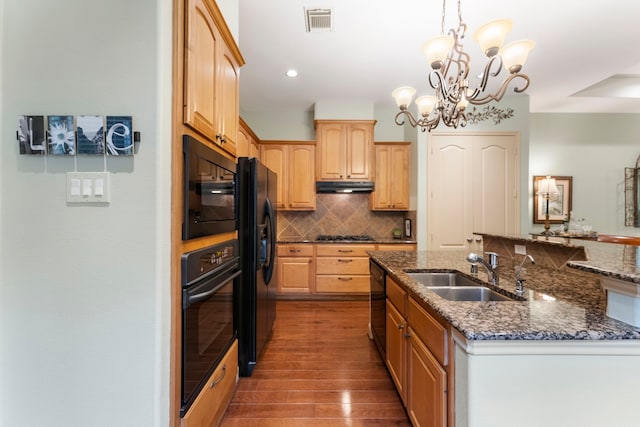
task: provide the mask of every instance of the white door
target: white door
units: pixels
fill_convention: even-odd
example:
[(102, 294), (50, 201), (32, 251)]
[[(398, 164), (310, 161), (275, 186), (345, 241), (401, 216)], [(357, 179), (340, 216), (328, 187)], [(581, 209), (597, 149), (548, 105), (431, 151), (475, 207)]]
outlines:
[(516, 133), (452, 133), (450, 134), (431, 134), (428, 140), (430, 147), (428, 153), (428, 249), (470, 249), (475, 242), (473, 232), (506, 235), (519, 235), (519, 139)]

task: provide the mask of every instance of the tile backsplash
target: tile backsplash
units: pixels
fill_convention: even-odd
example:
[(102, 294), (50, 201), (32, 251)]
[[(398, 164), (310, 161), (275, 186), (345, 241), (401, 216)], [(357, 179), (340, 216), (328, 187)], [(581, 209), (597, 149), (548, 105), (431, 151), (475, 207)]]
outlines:
[[(301, 239), (314, 240), (319, 234), (346, 235), (354, 235), (367, 234), (378, 240), (393, 239), (393, 230), (397, 228), (404, 231), (404, 218), (412, 218), (411, 212), (391, 212), (371, 211), (369, 205), (369, 194), (316, 194), (316, 211), (279, 211), (277, 216), (278, 236), (279, 240), (294, 239)], [(414, 219), (411, 224), (415, 224)]]

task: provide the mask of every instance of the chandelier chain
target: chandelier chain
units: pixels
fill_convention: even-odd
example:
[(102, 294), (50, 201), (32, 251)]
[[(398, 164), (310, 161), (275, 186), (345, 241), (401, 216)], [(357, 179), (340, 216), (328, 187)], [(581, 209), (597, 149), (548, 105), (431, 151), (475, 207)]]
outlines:
[(446, 4), (446, 0), (443, 0), (442, 12), (441, 21), (441, 35), (444, 35), (445, 33), (445, 16)]

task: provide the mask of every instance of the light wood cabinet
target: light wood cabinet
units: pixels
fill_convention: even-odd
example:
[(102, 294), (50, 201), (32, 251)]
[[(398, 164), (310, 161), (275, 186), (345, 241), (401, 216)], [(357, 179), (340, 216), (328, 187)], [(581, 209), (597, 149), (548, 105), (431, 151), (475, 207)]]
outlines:
[(408, 324), (406, 318), (406, 309), (407, 293), (388, 276), (386, 282), (387, 297), (386, 306), (386, 358), (385, 362), (389, 372), (396, 386), (399, 395), (406, 407), (407, 401), (407, 383), (408, 379), (407, 360), (407, 356), (409, 347), (408, 334)]
[(219, 424), (232, 397), (237, 384), (238, 372), (238, 345), (236, 340), (223, 358), (210, 377), (203, 389), (194, 402), (189, 410), (183, 418), (181, 423), (182, 427), (212, 427)]
[(371, 210), (404, 211), (409, 209), (410, 181), (410, 147), (409, 143), (374, 143), (374, 160), (375, 190), (370, 194)]
[(407, 401), (406, 405), (408, 414), (413, 426), (418, 427), (447, 427), (447, 373), (428, 349), (426, 345), (419, 339), (414, 330), (410, 327), (408, 333), (411, 337), (409, 341), (407, 375), (408, 379), (407, 386)]
[(401, 398), (404, 403), (413, 426), (420, 427), (447, 427), (448, 415), (452, 412), (453, 399), (448, 400), (449, 378), (447, 369), (453, 370), (448, 351), (448, 333), (446, 327), (432, 316), (411, 297), (392, 278), (387, 276), (386, 281), (387, 300), (386, 305), (386, 365)]
[(260, 155), (259, 140), (257, 137), (245, 122), (240, 117), (240, 123), (238, 132), (237, 151), (237, 157), (252, 157), (260, 159)]
[(366, 181), (371, 179), (371, 162), (373, 142), (373, 132), (375, 121), (346, 121), (316, 120), (316, 126), (317, 144), (316, 179), (323, 181)]
[(388, 250), (416, 251), (416, 244), (408, 243), (399, 243), (397, 244), (378, 244), (377, 246), (377, 250), (385, 251)]
[(409, 327), (408, 333), (410, 337), (408, 345), (407, 378), (407, 412), (414, 426), (441, 427), (447, 427), (447, 393), (448, 385), (445, 367), (449, 365), (448, 350), (448, 335), (446, 327), (433, 317), (412, 298), (408, 298), (407, 312)]
[(278, 293), (283, 294), (307, 294), (315, 292), (314, 249), (312, 244), (281, 244), (277, 246), (278, 261), (277, 259), (278, 271)]
[[(225, 40), (224, 35), (228, 30), (213, 0), (187, 0), (186, 7), (184, 91), (184, 123), (232, 155), (236, 155), (237, 148), (239, 107), (239, 68), (243, 61), (233, 40)], [(227, 31), (222, 31), (222, 26)]]
[(315, 180), (313, 173), (315, 166), (315, 145), (307, 143), (283, 143), (275, 141), (263, 141), (260, 148), (261, 152), (261, 161), (278, 175), (277, 192), (277, 208), (283, 210), (315, 210), (316, 206)]
[(369, 257), (366, 251), (376, 249), (374, 244), (316, 244), (316, 292), (333, 294), (337, 293), (344, 294), (368, 294), (370, 285), (369, 272)]

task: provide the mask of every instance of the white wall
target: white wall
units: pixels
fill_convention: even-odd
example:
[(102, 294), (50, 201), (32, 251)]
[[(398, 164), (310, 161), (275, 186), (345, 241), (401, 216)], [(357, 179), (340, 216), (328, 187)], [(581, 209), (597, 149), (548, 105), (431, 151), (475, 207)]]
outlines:
[(305, 111), (301, 110), (273, 110), (261, 112), (258, 114), (248, 113), (241, 110), (240, 114), (242, 118), (249, 126), (254, 133), (262, 140), (315, 140), (314, 119), (313, 108)]
[[(633, 167), (640, 153), (640, 116), (636, 114), (531, 114), (531, 127), (530, 174), (528, 181), (530, 188), (533, 175), (546, 175), (573, 176), (573, 199), (572, 208), (575, 217), (584, 219), (593, 225), (593, 230), (606, 234), (640, 235), (640, 229), (624, 226), (624, 167)], [(529, 224), (532, 212), (528, 209)]]
[[(0, 356), (0, 426), (168, 426), (169, 301), (170, 129), (171, 0), (103, 1), (69, 0), (3, 0), (2, 35), (0, 149)], [(132, 114), (135, 128), (143, 138), (137, 156), (128, 158), (44, 157), (19, 155), (16, 134), (17, 117), (22, 114)], [(65, 173), (71, 171), (105, 171), (111, 172), (111, 205), (104, 207), (67, 205), (65, 201)]]

